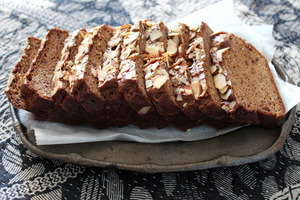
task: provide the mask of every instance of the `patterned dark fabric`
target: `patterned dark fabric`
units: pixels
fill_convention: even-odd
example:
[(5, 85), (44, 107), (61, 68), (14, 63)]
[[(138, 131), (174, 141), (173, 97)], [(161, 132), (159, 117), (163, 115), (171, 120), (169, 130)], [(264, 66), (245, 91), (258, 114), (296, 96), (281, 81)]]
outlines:
[[(80, 0), (35, 0), (0, 0), (0, 78), (1, 84), (0, 93), (1, 114), (0, 123), (1, 128), (0, 137), (0, 199), (30, 199), (34, 200), (45, 199), (150, 199), (271, 199), (281, 200), (288, 199), (300, 199), (300, 110), (298, 109), (292, 130), (283, 146), (276, 154), (265, 160), (255, 163), (234, 167), (203, 170), (188, 172), (149, 174), (75, 165), (42, 158), (28, 150), (23, 144), (13, 128), (7, 98), (4, 92), (7, 78), (20, 57), (22, 47), (27, 36), (43, 37), (47, 30), (55, 26), (70, 31), (83, 27), (90, 28), (103, 23), (114, 26), (133, 22), (137, 19), (161, 20), (168, 22), (185, 15), (218, 1), (182, 0)], [(286, 71), (296, 84), (300, 85), (299, 78), (300, 52), (300, 0), (234, 0), (236, 14), (248, 24), (254, 25), (263, 24), (274, 24), (274, 36), (276, 40), (275, 58), (278, 63), (285, 67)]]

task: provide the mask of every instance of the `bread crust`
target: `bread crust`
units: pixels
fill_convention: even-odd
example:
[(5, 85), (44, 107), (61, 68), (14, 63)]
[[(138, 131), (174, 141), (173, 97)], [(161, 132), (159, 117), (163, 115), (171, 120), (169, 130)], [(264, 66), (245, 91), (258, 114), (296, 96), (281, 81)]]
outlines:
[(31, 63), (35, 57), (39, 49), (41, 44), (41, 40), (37, 38), (33, 37), (28, 37), (25, 44), (23, 49), (23, 53), (19, 61), (14, 68), (8, 80), (7, 86), (5, 90), (6, 95), (7, 95), (9, 100), (15, 108), (22, 109), (29, 111), (31, 111), (29, 107), (27, 106), (26, 101), (22, 95), (21, 94), (21, 86), (24, 79), (24, 77), (27, 72), (29, 68)]

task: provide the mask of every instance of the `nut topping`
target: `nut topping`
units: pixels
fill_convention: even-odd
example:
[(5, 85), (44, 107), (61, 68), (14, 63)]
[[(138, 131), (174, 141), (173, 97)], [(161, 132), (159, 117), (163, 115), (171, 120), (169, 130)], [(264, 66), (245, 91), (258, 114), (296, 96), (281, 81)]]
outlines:
[(200, 95), (202, 91), (200, 90), (202, 89), (200, 84), (198, 83), (200, 82), (195, 81), (191, 83), (191, 87), (195, 98), (197, 100)]
[(214, 76), (215, 87), (220, 90), (224, 88), (224, 86), (225, 88), (227, 84), (226, 83), (226, 77), (222, 74), (216, 74), (218, 75)]
[(174, 55), (177, 53), (178, 46), (177, 45), (173, 40), (169, 39), (168, 42), (167, 52), (171, 55), (173, 56)]
[(151, 107), (150, 106), (146, 106), (146, 107), (141, 108), (138, 112), (139, 115), (143, 115), (147, 114), (147, 113)]
[(158, 89), (160, 89), (163, 84), (164, 86), (165, 82), (170, 78), (167, 76), (160, 76), (156, 78), (155, 79), (153, 83), (153, 86)]
[(146, 85), (146, 89), (147, 89), (151, 87), (152, 87), (153, 83), (152, 85), (152, 80), (145, 80)]
[(151, 46), (147, 44), (146, 45), (145, 51), (149, 53), (150, 54), (158, 55), (159, 51), (159, 48), (155, 46)]
[(161, 31), (156, 29), (155, 29), (151, 32), (150, 33), (150, 38), (153, 42), (154, 41), (158, 39), (163, 36)]
[(224, 94), (219, 95), (221, 96), (221, 99), (226, 100), (228, 100), (230, 95), (232, 94), (232, 90), (230, 89), (228, 90), (226, 90), (228, 91)]
[(223, 88), (218, 91), (222, 94), (225, 94), (228, 89), (228, 86), (227, 86)]

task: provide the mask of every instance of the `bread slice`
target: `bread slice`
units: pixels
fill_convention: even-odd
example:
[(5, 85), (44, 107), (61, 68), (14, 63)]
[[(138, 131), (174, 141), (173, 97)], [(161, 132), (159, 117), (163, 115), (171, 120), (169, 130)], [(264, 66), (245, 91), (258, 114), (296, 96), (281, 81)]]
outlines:
[(55, 121), (63, 121), (71, 125), (75, 125), (84, 123), (86, 121), (84, 119), (76, 115), (72, 115), (60, 107), (54, 100), (51, 96), (52, 86), (51, 82), (54, 75), (55, 67), (60, 58), (61, 50), (63, 49), (65, 40), (69, 35), (67, 31), (58, 29), (59, 28), (54, 28), (49, 30), (45, 37), (42, 41), (41, 46), (36, 56), (30, 66), (30, 68), (26, 74), (24, 81), (22, 84), (21, 90), (22, 96), (23, 96), (30, 111), (35, 112), (36, 119), (43, 120), (55, 119)]
[(185, 53), (188, 49), (189, 45), (189, 30), (188, 26), (180, 22), (176, 27), (171, 30), (168, 35), (168, 52), (170, 56), (170, 60), (168, 63), (168, 69), (176, 98), (177, 103), (186, 116), (194, 120), (202, 123), (202, 120), (206, 115), (201, 112), (196, 106), (192, 88), (191, 88), (189, 68), (185, 58)]
[(211, 56), (214, 64), (211, 68), (215, 83), (216, 88), (218, 89), (222, 104), (222, 108), (235, 120), (244, 123), (259, 125), (268, 128), (273, 128), (285, 113), (285, 108), (277, 88), (266, 58), (250, 44), (245, 42), (242, 38), (231, 33), (225, 32), (219, 32), (211, 35)]
[(75, 31), (71, 34), (69, 36), (65, 41), (64, 49), (62, 51), (61, 57), (55, 68), (55, 73), (52, 81), (53, 89), (51, 92), (52, 97), (56, 101), (66, 110), (72, 113), (80, 113), (83, 111), (83, 107), (78, 103), (75, 98), (71, 93), (69, 85), (69, 79), (71, 72), (71, 68), (74, 64), (75, 60), (75, 57), (78, 52), (78, 48), (83, 40), (87, 32), (85, 29), (80, 29)]
[(29, 68), (31, 63), (35, 57), (39, 49), (41, 44), (41, 40), (37, 38), (33, 37), (28, 37), (25, 44), (23, 49), (23, 53), (20, 60), (15, 67), (12, 72), (8, 80), (6, 89), (5, 90), (6, 95), (7, 95), (9, 100), (15, 108), (23, 109), (29, 111), (31, 111), (30, 110), (21, 94), (21, 86), (23, 82), (25, 74), (26, 74)]
[[(164, 56), (160, 57), (156, 57), (155, 52), (149, 52), (148, 61), (144, 67), (145, 76), (145, 80), (147, 92), (152, 102), (155, 106), (160, 115), (164, 117), (167, 121), (171, 122), (180, 129), (184, 131), (197, 125), (197, 122), (193, 121), (184, 114), (181, 109), (176, 100), (174, 93), (172, 82), (170, 79), (169, 70), (169, 53), (164, 53), (172, 47), (175, 46), (172, 50), (173, 56), (177, 55), (178, 50), (177, 49), (178, 44), (173, 42), (173, 46), (167, 43), (174, 40), (167, 40), (167, 29), (162, 25), (155, 27), (156, 26), (151, 26), (146, 30), (150, 33), (146, 44), (150, 44), (154, 47), (158, 47), (159, 51)], [(179, 43), (178, 33), (177, 36), (176, 34)], [(182, 48), (181, 46), (178, 48)]]
[(169, 123), (160, 116), (150, 100), (146, 92), (144, 76), (143, 65), (144, 65), (142, 52), (143, 53), (146, 47), (147, 51), (146, 40), (145, 34), (146, 36), (145, 28), (147, 21), (138, 21), (134, 25), (129, 32), (126, 33), (122, 47), (121, 57), (120, 58), (121, 62), (119, 67), (118, 84), (122, 93), (124, 94), (124, 97), (128, 104), (142, 117), (154, 124), (158, 128), (162, 128), (166, 127)]
[(108, 45), (103, 57), (103, 65), (99, 65), (99, 68), (95, 70), (98, 77), (99, 89), (101, 93), (104, 97), (112, 106), (115, 110), (124, 116), (129, 119), (137, 126), (141, 129), (145, 129), (153, 125), (148, 121), (142, 117), (140, 117), (138, 113), (128, 104), (124, 98), (123, 94), (118, 86), (118, 78), (121, 52), (123, 39), (126, 33), (131, 30), (131, 25), (124, 25), (115, 28), (113, 37), (109, 40)]
[(98, 66), (103, 64), (103, 55), (107, 47), (107, 43), (113, 35), (113, 30), (110, 26), (102, 25), (92, 29), (92, 31), (87, 33), (79, 48), (77, 55), (75, 57), (75, 63), (72, 67), (71, 74), (69, 78), (70, 85), (71, 89), (71, 93), (76, 99), (88, 112), (93, 113), (102, 118), (107, 119), (103, 123), (104, 126), (108, 126), (112, 124), (121, 127), (128, 125), (131, 122), (125, 118), (120, 116), (112, 107), (109, 102), (105, 100), (98, 87), (98, 78), (96, 72)]
[(94, 125), (96, 128), (101, 129), (106, 128), (112, 125), (109, 119), (104, 117), (98, 116), (85, 110), (82, 105), (78, 103), (74, 96), (71, 93), (70, 87), (69, 80), (71, 73), (71, 68), (74, 64), (75, 60), (75, 57), (78, 52), (78, 48), (83, 40), (87, 33), (86, 29), (80, 29), (75, 31), (71, 34), (69, 36), (65, 41), (64, 50), (63, 48), (60, 60), (57, 64), (55, 69), (55, 73), (52, 81), (53, 89), (51, 92), (52, 98), (61, 105), (62, 108), (71, 113), (82, 116), (84, 119)]
[[(201, 21), (201, 24), (197, 26), (190, 28), (190, 37), (189, 48), (186, 52), (188, 58), (191, 84), (192, 89), (194, 94), (195, 102), (199, 110), (209, 116), (211, 121), (216, 122), (213, 124), (219, 124), (221, 127), (227, 125), (221, 121), (231, 122), (234, 122), (226, 112), (222, 109), (221, 100), (217, 90), (214, 84), (214, 80), (211, 73), (211, 68), (212, 64), (210, 54), (210, 36), (213, 32), (207, 24)], [(206, 118), (206, 123), (210, 120)], [(216, 121), (212, 119), (216, 119), (220, 121)]]

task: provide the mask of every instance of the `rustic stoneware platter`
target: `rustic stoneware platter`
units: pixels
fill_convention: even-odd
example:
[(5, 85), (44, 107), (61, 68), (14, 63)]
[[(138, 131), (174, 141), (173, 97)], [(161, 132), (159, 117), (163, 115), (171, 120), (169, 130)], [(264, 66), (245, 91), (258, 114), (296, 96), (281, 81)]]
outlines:
[[(82, 165), (111, 168), (123, 170), (130, 170), (151, 173), (164, 172), (187, 171), (205, 169), (217, 167), (242, 165), (248, 163), (256, 162), (267, 158), (274, 154), (280, 149), (291, 130), (295, 115), (296, 107), (292, 108), (279, 123), (278, 126), (272, 129), (266, 129), (261, 127), (251, 126), (247, 126), (218, 137), (204, 140), (189, 142), (174, 142), (154, 144), (150, 144), (131, 142), (114, 141), (106, 142), (98, 142), (75, 144), (53, 145), (37, 145), (35, 139), (34, 132), (26, 128), (19, 120), (18, 109), (10, 106), (14, 127), (16, 131), (20, 136), (25, 146), (33, 152), (45, 158), (53, 159)], [(273, 61), (273, 63), (279, 76), (286, 82), (291, 82), (284, 70), (277, 63)]]

